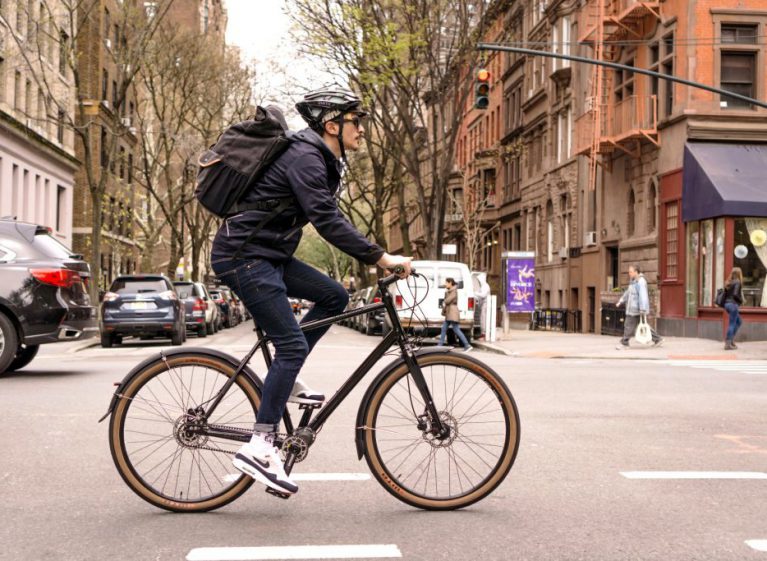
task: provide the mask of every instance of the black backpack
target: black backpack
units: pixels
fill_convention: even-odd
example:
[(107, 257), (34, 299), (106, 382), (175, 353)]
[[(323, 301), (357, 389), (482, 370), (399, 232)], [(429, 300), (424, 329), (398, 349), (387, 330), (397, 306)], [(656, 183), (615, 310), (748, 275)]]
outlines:
[(719, 307), (724, 307), (727, 294), (726, 289), (722, 288), (718, 288), (715, 297), (715, 305)]
[(245, 210), (262, 209), (262, 205), (241, 205), (240, 201), (248, 190), (274, 160), (287, 148), (291, 141), (288, 137), (287, 124), (281, 111), (275, 106), (264, 107), (258, 106), (254, 118), (234, 124), (225, 130), (214, 145), (200, 156), (195, 195), (201, 205), (215, 215), (222, 218)]

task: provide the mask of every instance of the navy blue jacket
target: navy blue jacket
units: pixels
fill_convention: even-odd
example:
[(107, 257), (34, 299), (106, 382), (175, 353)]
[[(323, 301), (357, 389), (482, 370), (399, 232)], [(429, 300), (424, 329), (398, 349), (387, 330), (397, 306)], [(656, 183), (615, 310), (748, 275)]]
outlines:
[[(290, 135), (293, 141), (284, 153), (273, 163), (241, 202), (245, 204), (264, 200), (294, 197), (297, 202), (268, 223), (241, 249), (238, 258), (245, 259), (263, 258), (275, 261), (286, 261), (292, 256), (300, 242), (303, 226), (311, 222), (322, 237), (347, 254), (368, 264), (375, 264), (384, 253), (383, 249), (363, 236), (339, 211), (335, 195), (339, 187), (342, 165), (319, 135), (309, 128)], [(211, 261), (216, 262), (230, 260), (252, 232), (270, 211), (252, 210), (240, 213), (224, 220), (213, 242)]]

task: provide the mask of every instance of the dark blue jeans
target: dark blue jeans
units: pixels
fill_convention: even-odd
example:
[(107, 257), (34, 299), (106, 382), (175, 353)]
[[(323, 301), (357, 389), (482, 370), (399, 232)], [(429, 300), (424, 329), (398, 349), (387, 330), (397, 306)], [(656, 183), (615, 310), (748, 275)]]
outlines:
[(218, 278), (236, 293), (250, 312), (256, 324), (269, 336), (275, 347), (274, 359), (265, 379), (255, 430), (263, 432), (276, 432), (278, 428), (296, 378), (310, 352), (330, 327), (302, 332), (294, 316), (287, 297), (302, 298), (314, 302), (314, 308), (303, 318), (302, 323), (326, 318), (341, 313), (348, 303), (348, 293), (340, 284), (313, 268), (296, 259), (281, 263), (261, 259), (230, 261), (212, 264), (212, 267)]
[(733, 302), (727, 302), (724, 307), (729, 317), (729, 323), (726, 335), (726, 340), (733, 341), (736, 334), (742, 324), (742, 320), (739, 314), (739, 306)]
[(459, 323), (445, 320), (442, 325), (440, 337), (439, 341), (439, 345), (442, 346), (445, 344), (448, 329), (452, 329), (464, 348), (464, 349), (468, 349), (470, 346), (465, 336), (460, 329)]

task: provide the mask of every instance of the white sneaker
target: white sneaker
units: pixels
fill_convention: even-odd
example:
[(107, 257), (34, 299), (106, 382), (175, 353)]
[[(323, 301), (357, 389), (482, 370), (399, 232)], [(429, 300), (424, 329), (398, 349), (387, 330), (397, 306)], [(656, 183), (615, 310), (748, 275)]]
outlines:
[(293, 494), (298, 491), (298, 487), (285, 472), (282, 460), (270, 436), (257, 433), (250, 442), (242, 446), (234, 457), (233, 464), (238, 470), (273, 489), (285, 493)]
[(288, 400), (289, 403), (306, 404), (311, 405), (324, 403), (325, 399), (324, 394), (311, 389), (300, 379), (300, 378), (296, 378), (294, 385)]
[(464, 349), (463, 351), (464, 353), (468, 353), (472, 351), (474, 348), (474, 347), (470, 345), (470, 346)]

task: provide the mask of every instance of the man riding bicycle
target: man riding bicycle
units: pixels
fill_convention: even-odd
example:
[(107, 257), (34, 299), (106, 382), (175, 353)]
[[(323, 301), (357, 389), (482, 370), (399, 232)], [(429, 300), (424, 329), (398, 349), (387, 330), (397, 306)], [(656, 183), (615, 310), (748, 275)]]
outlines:
[[(342, 285), (293, 257), (302, 235), (302, 227), (311, 222), (321, 236), (338, 248), (358, 260), (387, 269), (402, 266), (404, 278), (410, 273), (410, 257), (391, 255), (361, 234), (339, 211), (336, 197), (347, 150), (358, 151), (362, 134), (361, 121), (367, 115), (361, 108), (361, 100), (352, 92), (337, 85), (310, 92), (295, 106), (309, 127), (294, 134), (287, 150), (273, 162), (242, 200), (251, 210), (225, 218), (212, 245), (211, 265), (216, 275), (240, 297), (258, 326), (267, 333), (275, 347), (275, 357), (265, 379), (252, 440), (240, 448), (233, 462), (237, 469), (276, 490), (294, 494), (299, 488), (286, 473), (274, 440), (287, 402), (321, 404), (325, 398), (296, 379), (308, 355), (329, 327), (303, 332), (294, 319), (288, 297), (302, 298), (315, 302), (314, 306), (301, 323), (323, 319), (342, 313), (348, 302), (348, 294)], [(286, 208), (276, 216), (272, 211), (279, 206)]]

